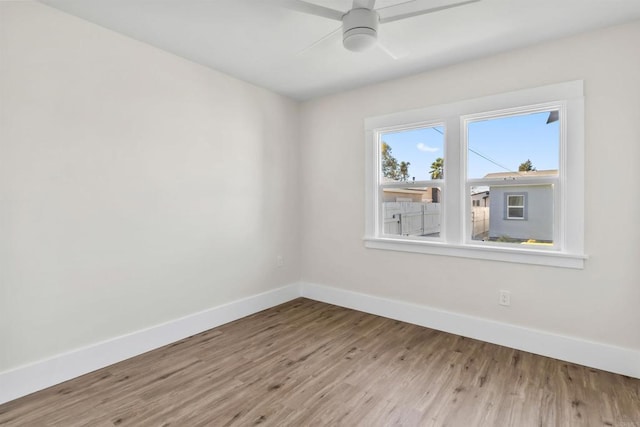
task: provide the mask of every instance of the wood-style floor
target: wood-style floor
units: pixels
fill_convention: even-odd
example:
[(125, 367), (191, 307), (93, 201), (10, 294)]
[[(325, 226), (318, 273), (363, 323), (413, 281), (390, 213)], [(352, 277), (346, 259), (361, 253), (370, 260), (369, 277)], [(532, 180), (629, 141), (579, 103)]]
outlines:
[(21, 426), (226, 426), (230, 425), (315, 426), (518, 426), (640, 426), (640, 380), (609, 373), (384, 318), (305, 299), (298, 299), (0, 406), (0, 425)]

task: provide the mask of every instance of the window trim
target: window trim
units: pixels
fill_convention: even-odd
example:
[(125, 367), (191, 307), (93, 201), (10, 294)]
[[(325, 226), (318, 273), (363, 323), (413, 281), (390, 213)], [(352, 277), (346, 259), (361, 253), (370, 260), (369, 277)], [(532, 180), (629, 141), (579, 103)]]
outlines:
[[(369, 118), (365, 119), (365, 191), (365, 226), (364, 245), (368, 248), (420, 253), (572, 268), (584, 268), (584, 260), (588, 258), (584, 253), (584, 112), (583, 81), (579, 80), (483, 97)], [(466, 151), (465, 121), (477, 116), (508, 111), (541, 109), (550, 107), (559, 108), (564, 115), (561, 124), (562, 137), (567, 139), (561, 146), (560, 158), (561, 162), (559, 176), (543, 181), (560, 183), (560, 191), (554, 191), (554, 202), (560, 215), (555, 215), (554, 228), (557, 232), (558, 244), (551, 249), (531, 247), (524, 248), (474, 243), (467, 234), (469, 226), (463, 220), (471, 209), (470, 199), (464, 190), (475, 180), (466, 180)], [(446, 183), (442, 181), (436, 185), (443, 189), (441, 238), (436, 241), (404, 236), (395, 237), (380, 234), (377, 228), (379, 211), (378, 150), (379, 143), (375, 142), (379, 133), (436, 123), (445, 126), (445, 146), (445, 173)], [(526, 180), (532, 183), (539, 180)]]

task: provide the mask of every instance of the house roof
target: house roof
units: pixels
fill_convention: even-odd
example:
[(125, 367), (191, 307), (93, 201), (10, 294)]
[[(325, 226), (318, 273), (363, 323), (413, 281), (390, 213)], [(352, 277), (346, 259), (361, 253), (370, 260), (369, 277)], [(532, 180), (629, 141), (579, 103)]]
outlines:
[(552, 170), (537, 170), (533, 171), (513, 172), (508, 172), (490, 173), (484, 176), (485, 179), (498, 179), (502, 178), (523, 177), (527, 176), (531, 177), (538, 176), (551, 176), (559, 174), (557, 168)]
[(403, 188), (384, 188), (383, 191), (386, 192), (398, 193), (409, 194), (423, 194), (429, 191), (429, 188), (420, 187), (420, 188), (411, 189)]

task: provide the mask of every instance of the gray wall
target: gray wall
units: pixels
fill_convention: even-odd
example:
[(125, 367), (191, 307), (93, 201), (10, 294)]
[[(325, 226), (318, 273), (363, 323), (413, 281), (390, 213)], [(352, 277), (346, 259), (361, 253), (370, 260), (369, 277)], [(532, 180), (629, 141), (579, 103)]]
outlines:
[[(490, 224), (489, 237), (494, 238), (505, 236), (520, 239), (553, 240), (553, 187), (539, 185), (537, 186), (520, 186), (504, 187), (492, 186), (490, 190)], [(506, 195), (511, 193), (526, 194), (525, 211), (525, 219), (507, 219), (506, 210)]]

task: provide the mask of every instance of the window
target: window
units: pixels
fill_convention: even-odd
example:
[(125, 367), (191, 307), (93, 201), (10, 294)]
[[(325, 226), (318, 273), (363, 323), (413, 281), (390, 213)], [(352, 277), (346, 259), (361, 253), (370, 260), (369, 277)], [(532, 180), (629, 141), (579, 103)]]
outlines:
[(441, 124), (421, 124), (407, 129), (382, 131), (379, 135), (379, 204), (381, 223), (381, 234), (393, 236), (413, 236), (431, 240), (440, 238), (441, 200), (444, 187), (443, 172), (444, 129)]
[[(485, 209), (473, 209), (471, 217), (471, 240), (477, 243), (498, 243), (504, 246), (533, 245), (547, 249), (554, 244), (555, 215), (560, 213), (555, 207), (554, 193), (559, 186), (561, 132), (561, 104), (541, 106), (525, 106), (494, 112), (484, 112), (467, 115), (462, 118), (466, 163), (466, 194), (470, 194), (472, 198), (484, 193), (489, 204)], [(533, 208), (529, 210), (529, 203), (533, 203)]]
[(575, 81), (370, 118), (365, 121), (367, 181), (365, 245), (370, 248), (416, 252), (576, 268), (582, 268), (586, 257), (583, 253), (583, 167), (584, 162), (583, 129), (583, 82)]
[(526, 219), (525, 216), (525, 200), (526, 194), (505, 194), (506, 202), (506, 212), (505, 219), (517, 219), (522, 220)]

